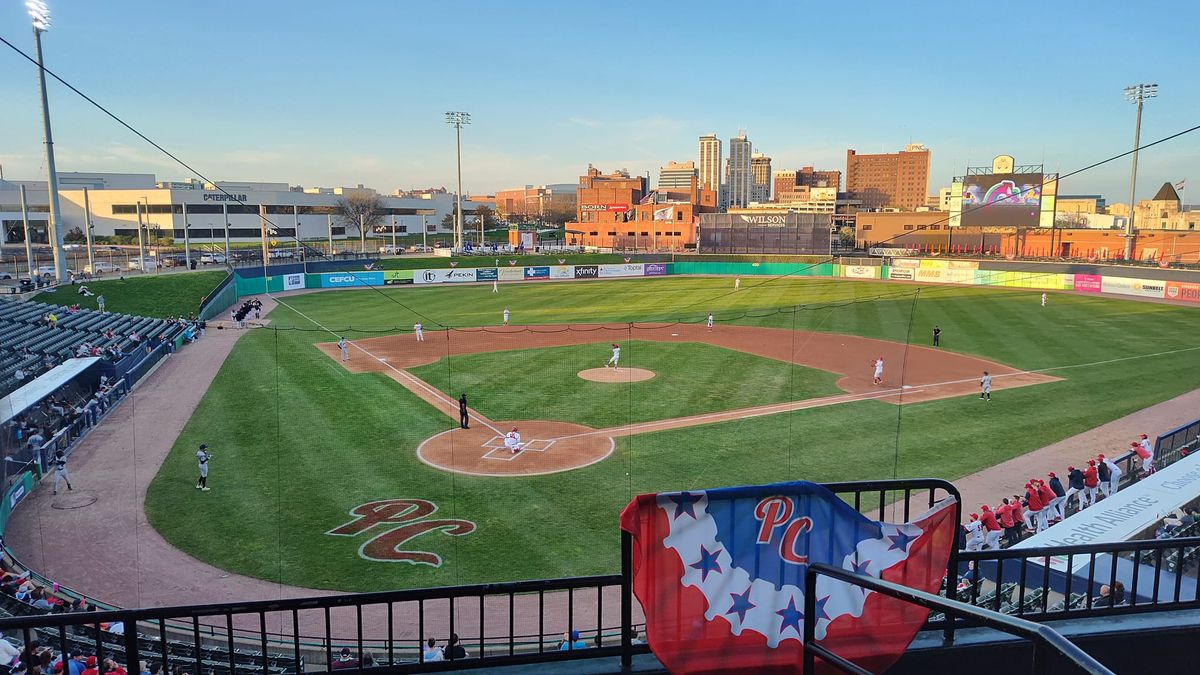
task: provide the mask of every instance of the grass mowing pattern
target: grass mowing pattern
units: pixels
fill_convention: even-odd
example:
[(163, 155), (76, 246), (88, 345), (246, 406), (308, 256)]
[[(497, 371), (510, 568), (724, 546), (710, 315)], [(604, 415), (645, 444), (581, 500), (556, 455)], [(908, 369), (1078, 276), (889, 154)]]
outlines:
[[(823, 481), (918, 476), (955, 479), (1195, 388), (1200, 352), (1192, 351), (1048, 372), (1067, 378), (1060, 382), (997, 392), (989, 405), (972, 396), (903, 406), (866, 401), (618, 439), (615, 455), (604, 462), (564, 474), (507, 479), (460, 476), (432, 469), (415, 459), (416, 443), (453, 423), (382, 374), (349, 375), (311, 345), (332, 337), (282, 305), (269, 316), (274, 325), (304, 330), (252, 333), (242, 338), (147, 492), (146, 508), (151, 522), (173, 545), (223, 568), (289, 584), (359, 591), (611, 572), (619, 566), (617, 515), (633, 493), (796, 479)], [(511, 307), (514, 324), (649, 320), (677, 317), (699, 322), (710, 308), (719, 322), (751, 312), (738, 323), (840, 332), (928, 345), (931, 326), (941, 325), (943, 347), (1034, 370), (1196, 347), (1200, 313), (1195, 308), (1051, 293), (1048, 307), (1039, 307), (1040, 292), (985, 288), (916, 286), (812, 279), (778, 280), (756, 288), (748, 278), (734, 295), (727, 279), (669, 278), (656, 280), (505, 285), (493, 296), (489, 286), (389, 289), (383, 291), (416, 310), (457, 325), (499, 324), (503, 306)], [(438, 503), (438, 517), (472, 519), (480, 529), (464, 538), (428, 533), (410, 544), (444, 558), (441, 568), (366, 561), (356, 551), (371, 536), (333, 537), (322, 533), (349, 520), (348, 510), (363, 502), (391, 498), (425, 498)], [(350, 338), (375, 335), (373, 327), (411, 327), (417, 316), (371, 291), (341, 291), (286, 298), (286, 302), (337, 331), (351, 325)], [(548, 397), (536, 387), (505, 387), (503, 372), (482, 404), (537, 410)], [(197, 443), (208, 442), (215, 450), (209, 494), (194, 490)], [(653, 404), (657, 393), (619, 384), (610, 395), (615, 403), (634, 410)], [(688, 377), (737, 380), (739, 373), (727, 367), (718, 374), (691, 372)], [(774, 309), (803, 302), (800, 312), (775, 313)], [(471, 373), (444, 372), (452, 384)], [(1122, 448), (1128, 439), (1114, 439), (1108, 450)]]
[(37, 295), (35, 299), (41, 302), (65, 306), (76, 304), (88, 309), (97, 309), (97, 296), (104, 295), (107, 311), (142, 316), (162, 318), (175, 317), (198, 311), (202, 299), (214, 290), (227, 275), (222, 271), (205, 271), (168, 274), (157, 276), (136, 276), (123, 280), (115, 279), (86, 282), (88, 289), (96, 295), (86, 298), (78, 293), (78, 286), (63, 285)]
[[(572, 422), (598, 428), (837, 394), (835, 374), (709, 345), (694, 343), (669, 343), (633, 340), (621, 342), (621, 366), (649, 369), (657, 374), (650, 380), (621, 384), (586, 381), (576, 376), (580, 370), (602, 366), (611, 354), (609, 342), (531, 350), (521, 350), (453, 356), (410, 371), (454, 398), (466, 391), (473, 407), (494, 421), (532, 419)], [(631, 397), (639, 402), (631, 409), (628, 403)]]

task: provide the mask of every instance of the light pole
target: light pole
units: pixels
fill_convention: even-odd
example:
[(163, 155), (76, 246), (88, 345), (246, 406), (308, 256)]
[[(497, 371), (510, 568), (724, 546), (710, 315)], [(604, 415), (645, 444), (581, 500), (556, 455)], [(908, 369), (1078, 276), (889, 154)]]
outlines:
[(1124, 94), (1126, 99), (1136, 104), (1136, 113), (1135, 134), (1133, 147), (1129, 207), (1125, 237), (1125, 260), (1133, 259), (1135, 242), (1134, 235), (1135, 194), (1138, 156), (1138, 149), (1140, 142), (1140, 128), (1144, 99), (1157, 97), (1157, 84), (1137, 84), (1125, 87)]
[(64, 284), (67, 280), (67, 272), (66, 257), (63, 248), (63, 234), (60, 221), (60, 208), (58, 182), (53, 150), (53, 144), (43, 61), (41, 34), (51, 27), (50, 12), (46, 3), (41, 0), (27, 0), (25, 5), (31, 18), (35, 42), (42, 115), (46, 164), (48, 173), (49, 218), (47, 223), (49, 244), (51, 244), (57, 282)]
[(445, 112), (445, 122), (454, 127), (456, 131), (457, 184), (455, 229), (454, 236), (454, 249), (461, 249), (463, 244), (462, 240), (463, 232), (462, 189), (461, 154), (461, 130), (464, 125), (470, 124), (470, 113), (456, 111)]

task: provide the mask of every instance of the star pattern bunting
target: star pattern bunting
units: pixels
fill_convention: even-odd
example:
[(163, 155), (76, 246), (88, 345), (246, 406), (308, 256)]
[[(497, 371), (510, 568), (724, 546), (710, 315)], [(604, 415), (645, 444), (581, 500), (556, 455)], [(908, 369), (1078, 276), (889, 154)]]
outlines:
[(696, 514), (693, 506), (702, 499), (701, 495), (694, 494), (687, 492), (683, 492), (676, 495), (671, 495), (670, 498), (675, 504), (674, 518), (679, 519), (682, 515), (687, 514), (696, 520)]
[(887, 550), (899, 550), (907, 554), (909, 544), (918, 537), (907, 534), (904, 530), (898, 530), (896, 534), (886, 536), (892, 543)]
[(737, 613), (740, 622), (744, 622), (746, 612), (757, 606), (750, 601), (751, 588), (747, 588), (743, 594), (730, 593), (732, 600), (732, 604), (730, 608), (725, 614), (727, 615)]
[(801, 627), (800, 623), (803, 619), (803, 613), (796, 608), (794, 596), (789, 599), (788, 606), (776, 612), (775, 613), (783, 618), (780, 631), (785, 632), (787, 628), (791, 627), (795, 629), (797, 634), (801, 634)]
[(708, 573), (714, 571), (719, 574), (723, 571), (717, 558), (722, 549), (716, 549), (711, 553), (703, 546), (701, 546), (701, 556), (700, 560), (688, 566), (700, 570), (702, 582), (707, 580)]

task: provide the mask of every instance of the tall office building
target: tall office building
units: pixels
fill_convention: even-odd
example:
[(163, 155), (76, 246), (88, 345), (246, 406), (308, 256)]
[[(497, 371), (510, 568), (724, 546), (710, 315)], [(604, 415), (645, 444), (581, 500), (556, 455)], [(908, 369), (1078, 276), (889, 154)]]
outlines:
[(771, 158), (758, 151), (751, 154), (751, 170), (753, 178), (750, 201), (764, 203), (770, 200), (771, 192), (771, 179), (772, 175), (771, 164)]
[(927, 201), (930, 151), (920, 144), (909, 144), (904, 150), (897, 153), (858, 155), (854, 149), (847, 150), (846, 189), (854, 198), (861, 200), (863, 209), (894, 208), (910, 211), (925, 205)]
[(671, 189), (692, 189), (692, 180), (698, 176), (697, 170), (694, 162), (687, 162), (679, 163), (671, 161), (665, 166), (660, 168), (658, 182), (658, 189), (662, 190)]
[(725, 208), (739, 208), (744, 207), (750, 202), (751, 190), (754, 178), (751, 168), (752, 145), (743, 131), (729, 141), (729, 157), (726, 164), (725, 181), (728, 185)]
[(714, 133), (699, 137), (699, 164), (698, 169), (701, 188), (709, 189), (719, 193), (721, 185), (722, 155), (722, 143)]

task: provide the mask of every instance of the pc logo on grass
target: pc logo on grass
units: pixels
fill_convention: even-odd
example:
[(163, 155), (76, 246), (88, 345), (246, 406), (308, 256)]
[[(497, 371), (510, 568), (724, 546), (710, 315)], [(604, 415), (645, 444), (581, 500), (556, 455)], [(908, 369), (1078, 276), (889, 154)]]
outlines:
[(406, 545), (425, 534), (437, 531), (449, 536), (463, 536), (476, 531), (476, 523), (461, 519), (423, 519), (437, 511), (437, 505), (430, 501), (419, 499), (394, 499), (368, 502), (354, 507), (349, 512), (353, 519), (325, 533), (332, 536), (354, 537), (369, 532), (372, 536), (360, 546), (358, 553), (362, 559), (384, 562), (400, 562), (441, 567), (443, 560), (437, 553), (410, 549)]

